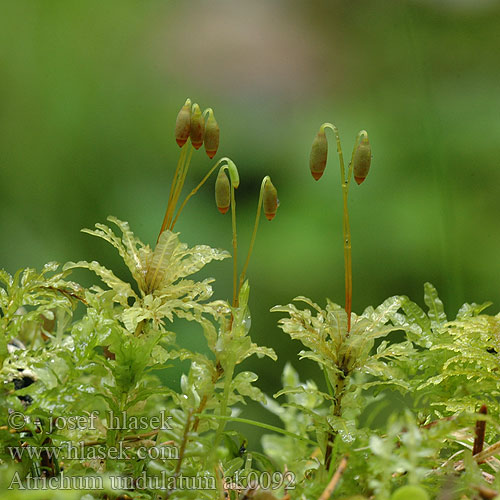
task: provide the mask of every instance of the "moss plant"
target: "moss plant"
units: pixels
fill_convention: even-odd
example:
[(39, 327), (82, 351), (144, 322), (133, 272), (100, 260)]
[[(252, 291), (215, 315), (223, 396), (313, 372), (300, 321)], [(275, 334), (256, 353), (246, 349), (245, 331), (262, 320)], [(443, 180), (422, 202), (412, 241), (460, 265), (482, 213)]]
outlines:
[[(141, 240), (124, 221), (114, 217), (83, 231), (106, 241), (116, 249), (130, 273), (122, 279), (95, 260), (47, 264), (40, 272), (28, 267), (12, 274), (0, 269), (0, 494), (2, 499), (146, 500), (171, 499), (257, 500), (400, 499), (494, 498), (499, 493), (500, 415), (500, 317), (483, 313), (488, 304), (465, 304), (450, 322), (435, 288), (427, 283), (424, 288), (425, 310), (405, 296), (396, 295), (358, 314), (352, 311), (352, 255), (348, 200), (352, 176), (359, 185), (367, 178), (371, 165), (371, 147), (366, 130), (357, 135), (349, 164), (345, 166), (338, 130), (333, 124), (323, 123), (313, 142), (309, 165), (314, 179), (322, 177), (328, 161), (327, 129), (334, 133), (340, 165), (345, 279), (344, 307), (327, 299), (324, 308), (302, 295), (291, 304), (272, 308), (287, 315), (278, 321), (282, 330), (305, 346), (299, 356), (313, 361), (320, 367), (317, 380), (301, 380), (301, 370), (286, 361), (282, 377), (283, 389), (272, 398), (257, 385), (258, 374), (240, 369), (242, 362), (251, 356), (277, 358), (272, 349), (256, 345), (251, 338), (249, 302), (250, 263), (262, 213), (271, 222), (279, 209), (278, 192), (268, 175), (262, 180), (249, 247), (241, 266), (239, 258), (236, 203), (240, 174), (232, 158), (217, 158), (220, 130), (211, 107), (204, 110), (187, 98), (176, 119), (174, 137), (180, 149), (159, 234), (153, 247)], [(216, 170), (215, 205), (223, 215), (231, 209), (232, 252), (200, 244), (189, 247), (174, 229), (187, 204)], [(198, 279), (196, 273), (212, 262), (232, 258), (233, 291), (230, 300), (213, 300), (213, 278)], [(189, 194), (182, 196), (191, 164), (202, 144), (213, 165)], [(205, 344), (198, 349), (187, 349), (176, 339), (176, 317), (203, 331)], [(249, 399), (259, 402), (283, 422), (279, 427), (247, 418), (243, 407)], [(156, 372), (171, 374), (174, 359), (186, 362), (176, 390), (162, 385)], [(76, 267), (92, 271), (100, 281), (88, 289), (73, 280), (71, 274)], [(242, 431), (250, 425), (267, 429), (259, 449)]]

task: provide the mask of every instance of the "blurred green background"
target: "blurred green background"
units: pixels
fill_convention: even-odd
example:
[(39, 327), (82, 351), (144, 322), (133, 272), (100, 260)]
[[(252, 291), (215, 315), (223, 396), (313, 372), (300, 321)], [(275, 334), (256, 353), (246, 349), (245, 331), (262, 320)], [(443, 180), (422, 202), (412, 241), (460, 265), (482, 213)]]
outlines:
[[(303, 378), (321, 378), (312, 362), (297, 362), (299, 347), (275, 326), (279, 316), (268, 311), (302, 293), (323, 305), (326, 296), (343, 305), (344, 289), (339, 168), (332, 141), (326, 175), (315, 183), (308, 168), (309, 148), (321, 122), (331, 121), (338, 126), (346, 155), (350, 155), (356, 133), (363, 128), (369, 132), (374, 157), (369, 178), (359, 187), (353, 184), (350, 197), (353, 254), (354, 312), (382, 302), (388, 295), (405, 294), (422, 304), (423, 282), (430, 281), (437, 287), (451, 317), (463, 301), (494, 301), (491, 312), (498, 312), (500, 264), (499, 198), (500, 194), (500, 2), (469, 0), (430, 1), (372, 0), (354, 2), (275, 0), (230, 1), (34, 0), (1, 0), (0, 21), (0, 266), (11, 272), (23, 266), (41, 267), (46, 261), (99, 260), (125, 278), (128, 274), (110, 246), (78, 231), (113, 214), (127, 221), (143, 241), (153, 244), (161, 224), (179, 151), (173, 136), (175, 117), (186, 97), (214, 110), (222, 132), (218, 157), (230, 156), (240, 168), (241, 186), (237, 194), (240, 255), (245, 255), (251, 232), (261, 178), (269, 173), (278, 189), (281, 207), (271, 224), (263, 218), (248, 275), (251, 283), (252, 336), (256, 342), (275, 348), (280, 361), (255, 360), (244, 365), (260, 374), (260, 386), (270, 395), (279, 388), (279, 376), (286, 361), (290, 359)], [(213, 190), (214, 177), (187, 206), (177, 227), (184, 241), (231, 249), (230, 216), (222, 217), (215, 208)], [(231, 261), (211, 265), (217, 298), (231, 297)], [(185, 190), (194, 186), (212, 164), (202, 151), (195, 154)], [(179, 341), (203, 350), (202, 334), (190, 325), (179, 325)], [(78, 276), (90, 283), (91, 277), (84, 273)], [(260, 410), (253, 405), (247, 417)], [(169, 383), (178, 383), (171, 371)]]

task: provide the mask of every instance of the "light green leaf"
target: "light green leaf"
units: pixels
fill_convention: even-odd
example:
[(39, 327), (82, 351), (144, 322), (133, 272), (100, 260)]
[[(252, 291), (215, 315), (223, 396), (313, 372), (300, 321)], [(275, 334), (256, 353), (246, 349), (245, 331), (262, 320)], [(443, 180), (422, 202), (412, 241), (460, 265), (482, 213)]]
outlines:
[(252, 372), (245, 371), (240, 373), (236, 375), (231, 384), (233, 390), (236, 391), (243, 396), (249, 397), (255, 401), (265, 404), (266, 400), (265, 396), (259, 388), (252, 385), (258, 378), (256, 374)]
[(442, 301), (439, 298), (436, 290), (434, 286), (427, 282), (424, 286), (424, 300), (429, 309), (429, 317), (431, 321), (433, 328), (440, 325), (444, 324), (447, 320)]

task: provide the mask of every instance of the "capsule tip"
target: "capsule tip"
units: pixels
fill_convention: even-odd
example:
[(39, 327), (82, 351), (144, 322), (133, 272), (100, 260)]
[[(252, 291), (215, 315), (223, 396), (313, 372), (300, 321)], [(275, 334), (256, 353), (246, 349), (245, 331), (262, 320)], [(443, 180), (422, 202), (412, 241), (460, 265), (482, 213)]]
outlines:
[(275, 217), (276, 213), (265, 213), (266, 218), (270, 221)]
[(354, 178), (357, 184), (360, 185), (366, 178), (367, 177), (362, 177), (354, 176)]
[(178, 146), (182, 148), (187, 141), (187, 139), (183, 139), (177, 138), (176, 141), (178, 145)]
[(207, 154), (210, 159), (213, 159), (214, 155), (215, 157), (216, 151), (217, 150), (212, 150), (214, 151), (206, 151)]
[(228, 212), (229, 208), (229, 206), (225, 207), (218, 207), (219, 212), (224, 215), (224, 214)]
[(320, 179), (322, 177), (323, 173), (322, 171), (320, 172), (315, 171), (311, 171), (311, 173), (313, 177), (316, 181)]

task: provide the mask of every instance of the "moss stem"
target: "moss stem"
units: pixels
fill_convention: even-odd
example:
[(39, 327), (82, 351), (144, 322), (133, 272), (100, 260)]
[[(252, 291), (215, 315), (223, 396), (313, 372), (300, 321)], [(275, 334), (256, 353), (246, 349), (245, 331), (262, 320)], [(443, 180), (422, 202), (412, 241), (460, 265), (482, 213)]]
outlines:
[(266, 183), (271, 178), (266, 175), (262, 181), (260, 191), (254, 226), (249, 248), (247, 255), (240, 277), (239, 281), (238, 294), (244, 282), (249, 263), (252, 253), (256, 238), (256, 236), (259, 224), (263, 199), (264, 188)]
[(217, 161), (215, 164), (203, 178), (197, 186), (188, 194), (179, 208), (175, 217), (173, 221), (170, 226), (170, 230), (172, 231), (183, 209), (191, 197), (195, 195), (197, 192), (204, 184), (220, 164), (223, 161), (229, 159), (225, 157)]
[(172, 199), (177, 186), (180, 171), (182, 170), (186, 155), (187, 147), (185, 144), (181, 149), (178, 161), (171, 186), (165, 214), (161, 228), (158, 237), (157, 242), (161, 234), (166, 229), (171, 209)]

